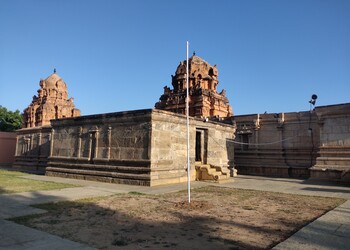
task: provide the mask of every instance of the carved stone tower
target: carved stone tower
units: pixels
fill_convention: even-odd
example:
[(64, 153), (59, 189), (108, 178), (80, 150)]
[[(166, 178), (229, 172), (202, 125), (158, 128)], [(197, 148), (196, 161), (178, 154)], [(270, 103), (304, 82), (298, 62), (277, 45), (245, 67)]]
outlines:
[[(212, 66), (202, 59), (194, 54), (189, 60), (189, 112), (190, 116), (199, 117), (229, 117), (233, 115), (232, 109), (227, 98), (224, 89), (219, 93), (217, 92), (218, 78), (218, 70), (216, 65)], [(166, 86), (164, 88), (164, 93), (160, 98), (159, 102), (155, 103), (155, 108), (174, 112), (176, 113), (185, 114), (186, 110), (186, 60), (179, 63), (174, 77), (172, 74), (172, 82), (173, 90)]]
[(54, 73), (44, 80), (40, 80), (40, 88), (38, 91), (38, 95), (33, 97), (32, 103), (24, 110), (23, 128), (27, 128), (48, 125), (50, 125), (50, 120), (59, 118), (80, 116), (80, 110), (75, 108), (72, 97), (68, 99), (67, 84), (57, 75), (54, 69)]

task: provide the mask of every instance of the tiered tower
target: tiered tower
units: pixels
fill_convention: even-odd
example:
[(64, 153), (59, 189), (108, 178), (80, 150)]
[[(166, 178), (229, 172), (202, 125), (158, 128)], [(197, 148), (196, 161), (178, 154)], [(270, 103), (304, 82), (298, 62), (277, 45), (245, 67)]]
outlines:
[(75, 108), (73, 98), (68, 98), (68, 93), (66, 84), (55, 71), (54, 69), (54, 73), (44, 80), (40, 80), (40, 88), (36, 97), (34, 94), (32, 102), (24, 111), (23, 128), (27, 128), (41, 126), (50, 125), (50, 120), (59, 118), (80, 116), (80, 110)]
[[(194, 54), (189, 60), (189, 115), (195, 117), (229, 117), (233, 115), (232, 109), (226, 96), (225, 90), (223, 90), (219, 93), (217, 92), (218, 78), (218, 70), (216, 65), (212, 66), (201, 58)], [(171, 89), (167, 86), (164, 87), (164, 93), (160, 98), (159, 102), (155, 103), (155, 108), (182, 114), (185, 114), (186, 110), (186, 60), (179, 63), (174, 77), (172, 74), (172, 83), (173, 89)]]

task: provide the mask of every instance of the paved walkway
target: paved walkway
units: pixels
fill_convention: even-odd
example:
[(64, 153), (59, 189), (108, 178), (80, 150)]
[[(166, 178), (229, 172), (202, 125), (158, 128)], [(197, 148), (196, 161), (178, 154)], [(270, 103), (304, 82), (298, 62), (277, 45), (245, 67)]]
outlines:
[[(55, 236), (8, 221), (3, 219), (20, 216), (46, 212), (43, 210), (31, 207), (30, 205), (56, 201), (72, 200), (91, 197), (111, 195), (117, 193), (140, 192), (150, 194), (159, 194), (179, 191), (187, 188), (187, 183), (154, 187), (146, 187), (114, 184), (44, 176), (36, 175), (22, 177), (36, 180), (75, 184), (82, 187), (68, 188), (59, 190), (28, 192), (23, 193), (0, 195), (0, 249), (93, 249), (91, 247)], [(349, 249), (350, 243), (350, 187), (343, 186), (332, 183), (320, 183), (304, 180), (243, 176), (238, 176), (232, 180), (216, 185), (239, 188), (318, 196), (336, 197), (348, 199), (348, 201), (303, 228), (288, 239), (275, 247), (274, 249)], [(191, 187), (198, 187), (206, 185), (213, 185), (213, 183), (196, 182), (192, 182)]]

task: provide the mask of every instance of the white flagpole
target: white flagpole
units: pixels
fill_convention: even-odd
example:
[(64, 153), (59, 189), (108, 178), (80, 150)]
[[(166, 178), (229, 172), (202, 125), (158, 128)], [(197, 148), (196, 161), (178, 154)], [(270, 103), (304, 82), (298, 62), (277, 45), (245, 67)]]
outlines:
[(190, 183), (191, 174), (190, 163), (190, 156), (189, 158), (190, 152), (190, 142), (189, 123), (189, 64), (188, 53), (189, 47), (189, 43), (187, 40), (186, 45), (186, 115), (187, 135), (187, 171), (188, 177), (187, 175), (188, 181), (188, 200), (189, 204), (191, 201), (190, 188), (191, 188)]

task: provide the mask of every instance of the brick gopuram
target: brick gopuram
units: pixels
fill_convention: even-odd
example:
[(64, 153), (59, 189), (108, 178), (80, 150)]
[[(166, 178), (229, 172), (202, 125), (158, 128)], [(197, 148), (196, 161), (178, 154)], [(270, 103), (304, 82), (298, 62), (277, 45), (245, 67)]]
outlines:
[[(227, 98), (224, 90), (217, 92), (218, 78), (218, 70), (216, 65), (213, 66), (194, 54), (189, 60), (189, 110), (190, 116), (197, 117), (231, 117), (233, 114), (232, 109)], [(159, 102), (155, 104), (155, 108), (181, 114), (185, 114), (186, 110), (186, 60), (179, 63), (174, 77), (172, 74), (172, 83), (173, 89), (171, 89), (167, 86), (164, 87), (164, 93), (160, 98)]]
[(40, 88), (37, 96), (34, 95), (31, 103), (24, 111), (23, 128), (28, 128), (41, 126), (50, 125), (50, 120), (55, 119), (69, 117), (73, 117), (80, 116), (80, 110), (75, 108), (73, 101), (73, 98), (68, 98), (67, 84), (57, 75), (54, 69), (54, 73), (44, 80), (40, 79)]

